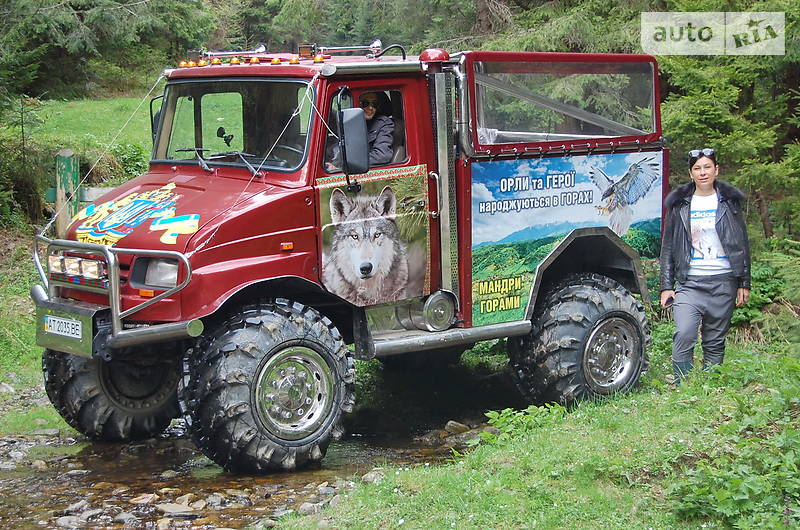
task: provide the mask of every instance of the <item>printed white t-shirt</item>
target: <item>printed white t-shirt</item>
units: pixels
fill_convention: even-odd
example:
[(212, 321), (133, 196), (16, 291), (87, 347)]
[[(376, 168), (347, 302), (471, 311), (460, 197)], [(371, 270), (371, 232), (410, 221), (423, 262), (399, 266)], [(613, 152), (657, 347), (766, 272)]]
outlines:
[(718, 199), (717, 193), (706, 196), (693, 195), (691, 200), (689, 217), (691, 234), (691, 257), (688, 275), (712, 275), (732, 272), (730, 262), (723, 249), (715, 227)]

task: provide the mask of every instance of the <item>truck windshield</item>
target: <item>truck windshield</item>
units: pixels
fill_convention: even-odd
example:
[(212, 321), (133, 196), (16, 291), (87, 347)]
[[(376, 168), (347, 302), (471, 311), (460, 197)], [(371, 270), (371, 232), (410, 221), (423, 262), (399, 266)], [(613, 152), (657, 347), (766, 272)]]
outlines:
[(651, 133), (655, 131), (653, 83), (653, 66), (648, 62), (609, 63), (593, 62), (559, 62), (537, 63), (476, 61), (473, 73), (476, 87), (478, 140), (480, 144), (520, 143), (604, 137), (639, 136)]
[(237, 165), (259, 169), (290, 170), (298, 168), (304, 161), (307, 148), (311, 107), (310, 98), (306, 96), (307, 84), (302, 82), (275, 80), (235, 80), (183, 81), (168, 85), (162, 107), (157, 116), (159, 127), (154, 153), (155, 161), (194, 161), (203, 165)]

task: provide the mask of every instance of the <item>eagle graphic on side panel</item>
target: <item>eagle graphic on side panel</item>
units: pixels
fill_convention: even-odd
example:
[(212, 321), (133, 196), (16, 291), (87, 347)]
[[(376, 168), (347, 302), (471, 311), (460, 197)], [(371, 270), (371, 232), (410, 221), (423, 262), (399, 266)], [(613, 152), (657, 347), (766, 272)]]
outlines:
[(645, 196), (660, 176), (660, 164), (655, 157), (650, 157), (631, 164), (625, 174), (620, 179), (615, 181), (601, 169), (594, 166), (589, 170), (589, 177), (602, 193), (602, 200), (606, 200), (603, 206), (594, 206), (603, 215), (610, 215), (609, 226), (618, 236), (623, 236), (628, 232), (633, 214), (631, 206)]

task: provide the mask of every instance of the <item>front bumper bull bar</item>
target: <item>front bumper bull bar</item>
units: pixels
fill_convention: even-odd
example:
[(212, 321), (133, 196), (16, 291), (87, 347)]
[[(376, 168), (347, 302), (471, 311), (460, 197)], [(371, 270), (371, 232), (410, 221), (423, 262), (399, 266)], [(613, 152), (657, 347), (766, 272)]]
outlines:
[[(32, 286), (31, 296), (37, 308), (37, 344), (60, 351), (84, 355), (99, 354), (100, 350), (175, 340), (199, 336), (203, 330), (203, 322), (198, 319), (124, 329), (123, 319), (178, 292), (189, 284), (192, 274), (191, 266), (186, 256), (180, 252), (155, 250), (114, 248), (104, 245), (59, 239), (51, 239), (38, 234), (34, 244), (33, 259), (42, 284)], [(139, 256), (176, 259), (183, 264), (186, 273), (182, 282), (135, 306), (122, 311), (121, 307), (119, 254), (131, 254)], [(107, 287), (88, 286), (50, 278), (42, 264), (39, 254), (39, 243), (47, 245), (48, 256), (53, 250), (60, 250), (102, 256), (105, 261), (108, 279)], [(88, 327), (89, 335), (80, 339), (45, 333), (41, 322), (43, 314), (58, 316), (71, 316)], [(58, 287), (87, 291), (106, 295), (109, 300), (106, 306), (59, 298), (56, 291)], [(109, 323), (108, 333), (100, 332), (95, 324), (95, 317), (101, 317)]]

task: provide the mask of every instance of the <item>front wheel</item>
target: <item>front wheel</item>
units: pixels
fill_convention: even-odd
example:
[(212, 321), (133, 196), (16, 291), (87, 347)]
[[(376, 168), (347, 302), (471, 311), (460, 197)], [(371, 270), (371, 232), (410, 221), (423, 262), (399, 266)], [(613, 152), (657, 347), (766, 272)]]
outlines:
[(197, 355), (185, 363), (186, 388), (183, 393), (193, 439), (206, 455), (227, 470), (242, 472), (264, 472), (274, 470), (292, 470), (323, 458), (331, 441), (343, 435), (341, 423), (342, 413), (351, 411), (354, 403), (355, 370), (351, 352), (345, 347), (341, 336), (331, 321), (312, 308), (288, 300), (278, 299), (271, 302), (248, 306), (216, 328), (202, 341)]
[(177, 398), (177, 388), (180, 377), (180, 357), (173, 352), (145, 351), (134, 357), (116, 358), (109, 361), (50, 350), (44, 350), (42, 363), (46, 392), (51, 402), (67, 423), (90, 438), (114, 441), (124, 441), (149, 438), (159, 434), (167, 427), (172, 419), (180, 415)]
[(534, 320), (531, 335), (509, 341), (511, 373), (518, 388), (528, 402), (557, 402), (568, 405), (588, 396), (605, 396), (630, 390), (649, 366), (645, 351), (651, 340), (643, 306), (619, 283), (609, 278), (595, 274), (579, 274), (567, 278), (553, 289)]

